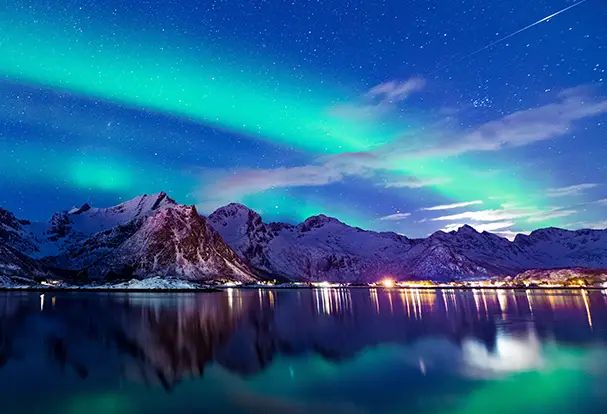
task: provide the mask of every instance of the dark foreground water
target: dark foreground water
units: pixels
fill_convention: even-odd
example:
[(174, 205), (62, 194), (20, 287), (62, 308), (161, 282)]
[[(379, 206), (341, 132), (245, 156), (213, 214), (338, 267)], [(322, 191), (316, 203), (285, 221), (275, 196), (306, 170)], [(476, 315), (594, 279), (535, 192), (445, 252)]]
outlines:
[(88, 414), (167, 413), (473, 413), (607, 413), (607, 291), (515, 291), (384, 290), (362, 289), (274, 290), (230, 290), (218, 293), (178, 294), (63, 293), (52, 294), (0, 292), (0, 401), (2, 413)]

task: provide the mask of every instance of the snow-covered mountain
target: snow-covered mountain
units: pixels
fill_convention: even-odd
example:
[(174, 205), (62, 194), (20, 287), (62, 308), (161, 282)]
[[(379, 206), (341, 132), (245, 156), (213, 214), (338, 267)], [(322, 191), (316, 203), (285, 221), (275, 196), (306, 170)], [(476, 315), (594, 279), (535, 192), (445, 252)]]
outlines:
[(519, 282), (532, 281), (540, 281), (560, 283), (564, 283), (568, 281), (573, 281), (582, 279), (585, 280), (587, 285), (591, 285), (599, 283), (603, 283), (607, 282), (607, 269), (603, 269), (597, 268), (595, 269), (572, 267), (566, 268), (542, 269), (536, 269), (528, 270), (516, 276), (514, 280)]
[(469, 225), (448, 233), (439, 231), (424, 239), (411, 239), (392, 233), (379, 233), (351, 227), (335, 219), (321, 215), (312, 217), (297, 226), (281, 223), (264, 223), (257, 213), (240, 204), (231, 204), (219, 209), (209, 216), (209, 220), (224, 239), (240, 256), (256, 268), (268, 273), (299, 280), (365, 282), (373, 282), (387, 276), (403, 279), (421, 279), (444, 280), (513, 275), (529, 269), (583, 266), (594, 268), (607, 267), (607, 230), (584, 230), (572, 231), (552, 228), (538, 230), (527, 236), (518, 236), (513, 242), (488, 232), (479, 233)]
[(424, 239), (411, 239), (395, 233), (367, 231), (349, 226), (336, 219), (322, 215), (314, 216), (297, 225), (282, 223), (264, 223), (259, 214), (243, 205), (233, 203), (219, 209), (206, 218), (198, 214), (194, 206), (180, 205), (163, 193), (143, 195), (110, 208), (93, 208), (88, 205), (57, 213), (47, 223), (34, 223), (16, 218), (12, 213), (0, 209), (0, 269), (0, 275), (41, 275), (64, 272), (86, 279), (141, 278), (170, 276), (196, 281), (213, 279), (252, 281), (261, 276), (292, 280), (348, 282), (374, 282), (388, 276), (401, 280), (414, 279), (429, 279), (441, 281), (500, 276), (512, 276), (531, 269), (548, 269), (572, 267), (607, 268), (607, 230), (582, 230), (574, 231), (552, 228), (537, 230), (527, 236), (519, 235), (512, 242), (491, 233), (479, 233), (468, 225), (448, 233), (439, 231)]
[(33, 223), (17, 220), (9, 213), (3, 214), (1, 239), (6, 247), (12, 251), (20, 251), (38, 265), (71, 272), (85, 279), (169, 276), (192, 280), (222, 279), (244, 281), (254, 281), (255, 277), (249, 267), (221, 238), (193, 206), (179, 205), (164, 193), (143, 195), (110, 208), (92, 208), (88, 205), (55, 214), (48, 223)]
[(255, 212), (240, 204), (234, 203), (219, 209), (209, 216), (209, 221), (232, 248), (256, 268), (270, 274), (295, 280), (330, 281), (376, 281), (377, 275), (400, 271), (399, 263), (414, 242), (395, 233), (377, 233), (350, 227), (334, 218), (321, 215), (311, 217), (297, 226), (281, 223), (263, 223), (260, 216)]

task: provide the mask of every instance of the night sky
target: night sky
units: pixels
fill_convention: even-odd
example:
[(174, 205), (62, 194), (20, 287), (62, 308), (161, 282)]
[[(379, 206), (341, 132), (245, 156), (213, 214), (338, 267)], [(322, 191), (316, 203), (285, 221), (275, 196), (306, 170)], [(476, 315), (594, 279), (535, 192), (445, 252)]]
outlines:
[(517, 31), (577, 2), (569, 0), (448, 1), (440, 0), (283, 1), (89, 0), (14, 0), (0, 4), (0, 205), (27, 219), (46, 220), (55, 212), (88, 202), (97, 207), (109, 206), (141, 194), (165, 191), (180, 203), (196, 204), (203, 215), (228, 202), (241, 202), (261, 213), (265, 220), (299, 221), (322, 212), (355, 226), (421, 237), (440, 229), (453, 230), (465, 223), (506, 236), (546, 226), (606, 228), (607, 220), (607, 3), (603, 0), (589, 0), (512, 36)]

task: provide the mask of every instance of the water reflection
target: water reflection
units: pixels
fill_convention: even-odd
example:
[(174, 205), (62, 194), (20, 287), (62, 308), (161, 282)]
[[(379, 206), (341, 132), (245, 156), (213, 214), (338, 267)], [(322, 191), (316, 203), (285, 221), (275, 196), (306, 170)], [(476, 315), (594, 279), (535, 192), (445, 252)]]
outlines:
[[(102, 412), (160, 412), (176, 404), (182, 412), (198, 412), (202, 406), (220, 412), (307, 412), (328, 410), (332, 412), (399, 412), (424, 408), (424, 412), (482, 412), (496, 398), (507, 400), (512, 387), (536, 387), (535, 399), (558, 413), (571, 405), (557, 398), (559, 392), (584, 394), (588, 412), (607, 406), (599, 390), (607, 385), (604, 363), (607, 334), (607, 292), (600, 291), (372, 289), (327, 288), (310, 290), (258, 290), (228, 289), (224, 292), (196, 294), (64, 294), (0, 293), (0, 397), (16, 412), (37, 412), (43, 408), (39, 399), (26, 399), (24, 389), (45, 396), (45, 412), (68, 412), (64, 401), (72, 401), (71, 412), (78, 412), (74, 401), (101, 395), (113, 408)], [(538, 412), (539, 407), (518, 401), (518, 412)], [(146, 401), (136, 408), (129, 402), (146, 394)], [(544, 383), (546, 396), (536, 389)]]

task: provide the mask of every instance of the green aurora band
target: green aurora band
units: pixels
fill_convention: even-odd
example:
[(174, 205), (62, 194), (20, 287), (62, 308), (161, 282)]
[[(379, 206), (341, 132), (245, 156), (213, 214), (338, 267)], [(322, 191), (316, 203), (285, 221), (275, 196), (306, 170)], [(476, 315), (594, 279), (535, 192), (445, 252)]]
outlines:
[[(374, 151), (403, 137), (403, 122), (347, 121), (331, 115), (329, 109), (338, 103), (348, 101), (355, 92), (346, 92), (334, 85), (327, 85), (319, 79), (302, 81), (286, 71), (263, 75), (273, 81), (262, 80), (255, 65), (230, 62), (230, 57), (217, 56), (216, 52), (184, 52), (190, 48), (175, 41), (168, 44), (148, 33), (119, 33), (89, 25), (82, 31), (61, 21), (32, 20), (13, 11), (3, 11), (1, 15), (0, 74), (15, 81), (31, 83), (128, 106), (192, 119), (202, 123), (309, 151), (313, 154), (332, 154), (361, 151)], [(433, 186), (432, 190), (451, 200), (493, 199), (488, 206), (494, 208), (505, 202), (515, 202), (521, 206), (545, 207), (545, 199), (533, 195), (541, 192), (531, 183), (503, 174), (498, 177), (479, 177), (458, 157), (411, 159), (387, 163), (385, 170), (388, 174), (413, 176), (422, 179), (451, 178), (448, 183)], [(78, 187), (92, 186), (104, 190), (128, 190), (131, 195), (142, 177), (142, 168), (126, 167), (117, 160), (92, 160), (84, 158), (64, 174)], [(534, 224), (559, 224), (557, 219)], [(64, 171), (66, 166), (59, 166), (58, 171)], [(11, 168), (8, 161), (2, 168)], [(356, 224), (365, 224), (356, 218)]]

